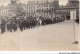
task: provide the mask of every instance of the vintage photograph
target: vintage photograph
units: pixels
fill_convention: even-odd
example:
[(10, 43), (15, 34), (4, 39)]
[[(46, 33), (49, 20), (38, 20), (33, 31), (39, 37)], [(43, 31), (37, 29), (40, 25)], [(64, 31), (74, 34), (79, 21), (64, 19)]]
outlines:
[(79, 0), (0, 0), (0, 51), (79, 51)]

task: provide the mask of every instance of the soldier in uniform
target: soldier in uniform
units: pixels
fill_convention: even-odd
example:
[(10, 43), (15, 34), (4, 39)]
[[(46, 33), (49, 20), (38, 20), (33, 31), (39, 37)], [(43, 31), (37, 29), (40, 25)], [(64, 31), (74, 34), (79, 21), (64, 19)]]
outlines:
[(1, 21), (1, 33), (3, 34), (5, 32), (5, 28), (6, 22), (3, 18)]
[(23, 30), (23, 24), (21, 20), (19, 27), (22, 32)]
[(79, 22), (79, 19), (78, 17), (75, 21), (78, 25)]
[(29, 26), (29, 20), (27, 18), (26, 23), (26, 27), (28, 30)]
[(9, 27), (10, 25), (9, 26), (10, 22), (9, 21), (7, 24), (7, 31), (11, 30), (10, 29)]
[(53, 21), (53, 23), (56, 23), (56, 18), (54, 18)]
[(37, 22), (37, 26), (39, 26), (39, 18), (38, 16), (36, 20)]
[(12, 32), (13, 27), (13, 23), (11, 22), (9, 25), (10, 32)]
[(3, 34), (5, 31), (5, 24), (2, 24), (1, 22), (1, 33)]
[(26, 27), (26, 19), (25, 18), (22, 22), (23, 24), (23, 28), (25, 31)]
[(13, 30), (16, 31), (17, 30), (17, 26), (15, 22), (13, 24)]

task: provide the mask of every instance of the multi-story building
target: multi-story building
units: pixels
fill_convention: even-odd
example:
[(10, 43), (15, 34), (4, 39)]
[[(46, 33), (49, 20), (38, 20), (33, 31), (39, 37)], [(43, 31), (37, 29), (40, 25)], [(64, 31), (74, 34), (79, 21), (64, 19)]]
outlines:
[[(6, 6), (1, 5), (0, 12), (1, 19), (2, 18), (9, 18), (11, 15), (12, 17), (13, 11), (10, 10), (13, 9), (12, 6), (9, 4), (10, 5)], [(11, 3), (12, 4), (16, 2), (12, 2), (12, 1), (16, 1), (15, 0), (11, 0)]]
[[(0, 15), (3, 16), (11, 16), (15, 15), (19, 16), (17, 15), (22, 16), (23, 13), (26, 14), (26, 17), (31, 17), (29, 16), (36, 17), (40, 17), (40, 16), (44, 17), (53, 18), (53, 17), (66, 18), (68, 16), (70, 16), (70, 10), (76, 9), (77, 14), (79, 14), (79, 1), (78, 0), (74, 1), (69, 0), (67, 5), (63, 6), (60, 6), (59, 4), (59, 0), (49, 0), (51, 1), (47, 0), (40, 0), (36, 1), (38, 0), (34, 1), (28, 1), (27, 4), (23, 4), (18, 1), (20, 0), (11, 0), (11, 4), (10, 4), (6, 7), (1, 7), (0, 10)], [(77, 19), (79, 16), (80, 15), (77, 15)]]
[(49, 16), (50, 12), (49, 9), (50, 11), (50, 4), (47, 0), (46, 2), (39, 3), (38, 6), (38, 10), (37, 11), (40, 15), (40, 16), (44, 17)]
[(75, 18), (79, 18), (79, 1), (77, 0), (68, 0), (68, 1), (67, 5), (63, 6), (64, 5), (58, 7), (60, 8), (56, 9), (55, 8), (55, 13), (56, 17), (59, 17), (67, 19), (67, 18), (71, 18), (71, 11), (76, 10), (76, 15), (77, 17)]
[(79, 18), (79, 0), (68, 0), (68, 7), (74, 8), (71, 10), (76, 10), (76, 18)]
[(41, 1), (37, 0), (39, 1), (28, 1), (26, 8), (26, 12), (28, 17), (30, 16), (37, 17), (41, 16), (44, 17), (54, 17), (55, 13), (54, 15), (54, 9), (58, 8), (59, 4), (59, 1), (57, 0), (49, 0), (51, 1), (47, 0), (39, 0)]
[(11, 0), (11, 4), (15, 4), (20, 0)]
[(35, 17), (36, 15), (37, 6), (37, 2), (35, 1), (28, 1), (27, 5), (26, 6), (26, 16), (29, 17)]
[[(8, 19), (15, 17), (13, 16), (17, 16), (18, 18), (18, 16), (22, 16), (26, 14), (25, 11), (25, 6), (26, 8), (25, 4), (23, 4), (19, 2), (17, 1), (19, 0), (11, 0), (11, 3), (4, 7), (5, 6), (1, 6), (0, 10), (0, 14), (1, 18), (10, 18)], [(23, 17), (21, 17), (21, 18), (22, 18)]]
[(68, 0), (68, 6), (73, 7), (79, 7), (79, 0)]
[(20, 3), (19, 0), (11, 0), (11, 4), (9, 4), (10, 8), (10, 11), (14, 12), (13, 13), (12, 15), (21, 16), (23, 15), (23, 12), (25, 12), (25, 4)]
[(10, 15), (12, 13), (8, 10), (10, 10), (10, 7), (7, 7), (1, 6), (0, 11), (0, 16), (2, 17), (6, 17)]
[(56, 17), (61, 18), (62, 18), (66, 19), (67, 15), (70, 15), (70, 13), (67, 8), (67, 6), (62, 6), (64, 5), (58, 7), (60, 8), (56, 9), (55, 10), (55, 17), (58, 18)]
[(57, 0), (51, 0), (53, 1), (46, 0), (48, 1), (43, 2), (45, 1), (38, 3), (38, 8), (37, 12), (41, 15), (39, 16), (45, 17), (49, 17), (50, 18), (55, 16), (54, 11), (57, 7), (58, 9), (59, 3), (59, 1)]

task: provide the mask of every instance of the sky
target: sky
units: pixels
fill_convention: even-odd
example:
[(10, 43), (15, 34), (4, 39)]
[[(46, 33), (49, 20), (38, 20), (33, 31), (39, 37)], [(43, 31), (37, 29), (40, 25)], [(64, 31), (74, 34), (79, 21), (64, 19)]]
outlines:
[[(0, 6), (3, 5), (5, 6), (10, 3), (10, 0), (0, 0)], [(69, 0), (59, 0), (59, 4), (62, 5), (66, 5), (68, 1)], [(30, 0), (28, 0), (20, 0), (20, 2), (24, 3), (28, 3), (26, 2)]]

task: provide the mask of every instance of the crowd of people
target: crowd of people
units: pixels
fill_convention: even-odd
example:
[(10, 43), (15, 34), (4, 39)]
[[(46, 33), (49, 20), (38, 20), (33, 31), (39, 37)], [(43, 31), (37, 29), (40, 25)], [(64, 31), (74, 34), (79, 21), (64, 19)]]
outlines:
[(16, 32), (16, 30), (20, 29), (20, 31), (26, 30), (27, 29), (31, 29), (36, 27), (43, 26), (50, 24), (58, 23), (64, 21), (66, 19), (64, 18), (60, 18), (58, 17), (54, 18), (40, 17), (35, 17), (37, 18), (33, 17), (34, 18), (30, 17), (28, 19), (28, 16), (25, 20), (25, 18), (18, 18), (20, 19), (13, 18), (6, 21), (3, 19), (1, 21), (1, 26), (0, 24), (1, 30), (1, 32), (2, 34), (7, 31), (11, 32), (15, 31), (13, 32)]

